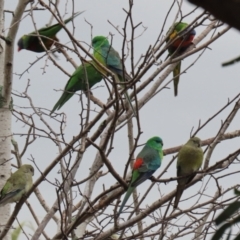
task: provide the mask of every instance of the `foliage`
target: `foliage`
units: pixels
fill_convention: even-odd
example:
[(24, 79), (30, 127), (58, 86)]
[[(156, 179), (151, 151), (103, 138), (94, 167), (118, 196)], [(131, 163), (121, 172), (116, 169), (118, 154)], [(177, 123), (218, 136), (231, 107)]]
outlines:
[(34, 228), (31, 222), (30, 221), (26, 221), (18, 225), (18, 227), (12, 231), (11, 238), (11, 240), (18, 240), (22, 231), (23, 231), (24, 227), (28, 227), (29, 228), (33, 231), (34, 231)]
[[(239, 200), (238, 200), (228, 205), (230, 206), (228, 206), (215, 220), (215, 222), (217, 226), (222, 225), (216, 232), (213, 237), (212, 240), (217, 240), (221, 238), (228, 229), (229, 229), (226, 239), (227, 240), (229, 240), (231, 236), (232, 229), (236, 224), (240, 222), (240, 216), (238, 212), (239, 208), (240, 208), (240, 204)], [(235, 193), (238, 196), (240, 196), (240, 190), (239, 192), (236, 188), (235, 191), (234, 189)], [(236, 240), (240, 239), (240, 234), (234, 238), (232, 239)]]

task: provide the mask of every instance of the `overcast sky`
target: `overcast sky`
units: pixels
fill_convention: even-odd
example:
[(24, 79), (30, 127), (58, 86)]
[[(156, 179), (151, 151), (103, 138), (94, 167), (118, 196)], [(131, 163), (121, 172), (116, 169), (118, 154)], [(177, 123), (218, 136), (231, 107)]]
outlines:
[[(240, 71), (239, 64), (224, 68), (221, 67), (221, 63), (234, 57), (240, 55), (239, 40), (239, 33), (235, 30), (231, 29), (209, 47), (195, 64), (185, 74), (181, 75), (179, 87), (179, 96), (174, 98), (172, 83), (169, 84), (170, 89), (163, 90), (141, 109), (140, 114), (142, 135), (138, 144), (142, 144), (152, 136), (161, 136), (164, 142), (164, 149), (183, 144), (188, 140), (192, 128), (196, 129), (200, 120), (204, 122), (226, 104), (229, 98), (231, 99), (239, 93), (240, 85)], [(121, 31), (124, 23), (125, 15), (123, 8), (128, 9), (128, 1), (114, 0), (100, 0), (85, 1), (77, 0), (75, 4), (75, 11), (87, 11), (75, 19), (75, 38), (80, 40), (86, 46), (91, 43), (91, 29), (89, 23), (93, 26), (93, 36), (114, 34), (113, 47), (121, 53), (122, 37), (111, 25), (108, 20)], [(35, 106), (44, 108), (51, 109), (60, 97), (61, 91), (64, 87), (68, 78), (48, 60), (45, 74), (43, 73), (46, 57), (32, 67), (21, 77), (14, 75), (13, 91), (22, 93), (25, 89), (29, 79), (30, 81), (29, 93)], [(172, 1), (165, 1), (154, 0), (150, 1), (134, 1), (133, 16), (135, 24), (141, 22), (147, 29), (135, 42), (135, 59), (145, 52), (156, 40)], [(52, 142), (40, 138), (31, 145), (22, 159), (24, 163), (29, 163), (28, 158), (34, 157), (40, 169), (44, 170), (59, 152)], [(78, 96), (73, 96), (62, 108), (59, 112), (65, 112), (67, 116), (67, 125), (65, 129), (65, 136), (68, 141), (79, 132), (79, 113), (81, 107)], [(126, 128), (122, 131), (116, 132), (114, 148), (110, 156), (113, 166), (119, 169), (119, 174), (123, 172), (128, 155), (127, 134)], [(36, 58), (43, 55), (24, 50), (19, 52), (15, 48), (14, 73), (19, 74), (25, 71)], [(204, 140), (216, 135), (223, 119), (231, 112), (233, 106), (222, 113), (212, 122), (199, 132), (198, 137)], [(215, 151), (211, 162), (220, 160), (236, 149), (239, 144), (239, 138), (219, 144)], [(77, 174), (77, 181), (85, 178), (96, 153), (95, 149), (91, 148), (84, 157), (84, 161)], [(46, 182), (39, 187), (50, 206), (56, 199), (55, 187)], [(42, 27), (49, 21), (50, 15), (47, 11), (34, 11), (34, 18), (38, 28)], [(31, 17), (27, 16), (21, 23), (17, 38), (34, 30)], [(30, 113), (28, 100), (14, 97), (14, 107), (20, 111)], [(104, 82), (100, 82), (93, 91), (94, 95), (103, 101), (108, 97)], [(103, 182), (108, 188), (113, 183), (111, 176), (106, 176), (97, 183), (94, 193), (94, 197), (101, 191)], [(28, 128), (13, 118), (12, 132), (16, 134), (27, 133)], [(59, 58), (58, 63), (71, 74), (74, 70), (73, 66), (66, 62), (62, 55), (58, 54)], [(182, 61), (182, 69), (187, 68), (198, 57), (200, 52)], [(173, 8), (163, 33), (166, 33), (174, 19), (177, 8)], [(162, 194), (166, 193), (175, 188), (176, 182), (166, 185), (160, 184)], [(239, 129), (240, 115), (238, 114), (227, 132)], [(65, 4), (68, 3), (68, 14), (65, 18), (71, 15), (71, 1), (61, 1), (60, 10), (64, 15)], [(184, 1), (182, 9), (184, 15), (189, 12), (195, 7)], [(62, 30), (58, 35), (62, 44), (69, 42), (67, 35)], [(172, 156), (165, 156), (162, 166), (154, 175), (158, 176)], [(20, 150), (25, 145), (25, 137), (16, 136), (14, 137), (18, 142)], [(14, 10), (16, 1), (5, 1), (5, 9)], [(49, 176), (49, 180), (54, 182), (56, 178), (60, 179), (60, 175), (57, 175), (58, 166)], [(164, 176), (165, 178), (176, 175), (175, 163)], [(188, 16), (185, 21), (190, 22), (202, 11), (197, 9), (193, 14)], [(35, 209), (40, 220), (45, 215), (38, 203)], [(21, 213), (20, 221), (29, 220), (30, 216), (28, 210)], [(149, 196), (150, 202), (159, 197), (159, 193), (152, 191)], [(189, 193), (199, 190), (203, 183), (202, 182), (189, 189)], [(50, 224), (47, 228), (47, 232), (55, 233), (55, 224)], [(50, 118), (45, 117), (55, 130), (58, 126)], [(11, 14), (6, 13), (6, 28), (8, 28)], [(34, 194), (30, 197), (30, 201), (34, 207), (36, 201)], [(222, 183), (224, 187), (231, 186), (235, 179), (231, 179), (232, 182)], [(143, 190), (149, 186), (151, 182), (147, 181), (142, 185)], [(140, 26), (135, 35), (141, 34), (144, 28)], [(196, 29), (197, 35), (206, 27), (200, 27)], [(129, 58), (126, 62), (126, 68), (130, 70)], [(80, 64), (80, 62), (73, 53), (71, 56)], [(38, 170), (34, 177), (35, 181), (39, 175)], [(42, 122), (38, 121), (38, 126), (42, 126)], [(135, 155), (141, 150), (138, 148)], [(83, 192), (84, 185), (80, 188)], [(67, 26), (71, 29), (71, 23)]]

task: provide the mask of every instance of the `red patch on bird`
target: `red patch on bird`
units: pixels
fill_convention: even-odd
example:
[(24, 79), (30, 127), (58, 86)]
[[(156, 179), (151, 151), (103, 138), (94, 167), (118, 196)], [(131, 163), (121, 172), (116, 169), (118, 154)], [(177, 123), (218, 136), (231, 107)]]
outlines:
[(189, 35), (186, 39), (186, 37), (183, 39), (180, 38), (174, 41), (172, 45), (172, 46), (176, 48), (179, 47), (186, 47), (190, 46), (195, 36), (196, 35)]
[(135, 170), (141, 167), (143, 163), (143, 159), (139, 158), (137, 159), (136, 159), (133, 165), (133, 169)]

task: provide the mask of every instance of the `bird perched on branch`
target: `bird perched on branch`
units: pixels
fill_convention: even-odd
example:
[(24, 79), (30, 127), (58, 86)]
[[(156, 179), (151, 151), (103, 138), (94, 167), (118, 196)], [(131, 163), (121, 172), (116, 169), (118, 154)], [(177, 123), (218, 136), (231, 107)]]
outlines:
[(85, 91), (89, 90), (92, 87), (103, 79), (103, 76), (99, 67), (94, 61), (88, 61), (90, 62), (85, 62), (76, 69), (68, 81), (65, 87), (63, 94), (53, 108), (50, 114), (51, 114), (57, 109), (59, 109), (73, 96), (75, 92), (80, 90)]
[(194, 138), (190, 138), (186, 144), (182, 146), (180, 150), (178, 155), (177, 166), (177, 177), (182, 177), (178, 179), (178, 183), (176, 195), (174, 204), (174, 208), (177, 208), (180, 199), (186, 185), (192, 181), (196, 174), (196, 171), (198, 171), (202, 164), (203, 160), (203, 152), (201, 148), (201, 140), (197, 137), (192, 137)]
[(163, 142), (161, 138), (159, 137), (153, 137), (148, 140), (143, 148), (139, 154), (138, 154), (136, 159), (133, 165), (133, 170), (130, 184), (129, 184), (127, 192), (123, 200), (118, 212), (118, 216), (120, 215), (127, 201), (135, 188), (146, 180), (150, 178), (153, 174), (161, 165), (161, 164), (163, 157), (163, 152), (162, 148), (163, 146)]
[(24, 194), (27, 193), (32, 186), (33, 183), (32, 178), (33, 174), (34, 176), (34, 169), (31, 165), (27, 164), (26, 164), (24, 165), (23, 165), (15, 172), (9, 177), (1, 191), (0, 196), (0, 206), (3, 206), (8, 203), (11, 203), (19, 201)]
[[(42, 42), (47, 50), (50, 50), (51, 47), (59, 41), (56, 35), (63, 27), (60, 23), (57, 23), (57, 24), (47, 27), (42, 28), (37, 31), (24, 35), (19, 39), (18, 44), (18, 51), (24, 49), (35, 52), (45, 52), (45, 50), (41, 43), (42, 40)], [(85, 11), (81, 11), (83, 12), (78, 12), (69, 18), (65, 20), (64, 19), (64, 24), (66, 24)], [(40, 42), (39, 37), (41, 40)]]
[[(118, 52), (110, 45), (108, 40), (107, 37), (101, 36), (97, 36), (92, 39), (92, 44), (94, 51), (93, 55), (99, 62), (105, 66), (117, 76), (120, 82), (129, 81), (131, 80), (131, 78), (124, 70), (121, 58), (120, 57)], [(136, 116), (136, 113), (133, 107), (127, 91), (125, 93), (125, 97), (129, 104), (133, 112), (134, 116)]]
[[(196, 34), (196, 32), (194, 29), (188, 28), (188, 24), (183, 22), (177, 22), (179, 23), (175, 23), (173, 28), (170, 28), (168, 32), (167, 33), (168, 37), (166, 41), (167, 43), (171, 42), (171, 43), (168, 48), (169, 55), (167, 56), (172, 56), (176, 57), (177, 55), (181, 54), (191, 45), (194, 38)], [(173, 71), (174, 83), (174, 95), (177, 96), (178, 94), (178, 85), (180, 76), (179, 75), (181, 71), (181, 60), (176, 66)], [(175, 41), (173, 40), (176, 39)]]

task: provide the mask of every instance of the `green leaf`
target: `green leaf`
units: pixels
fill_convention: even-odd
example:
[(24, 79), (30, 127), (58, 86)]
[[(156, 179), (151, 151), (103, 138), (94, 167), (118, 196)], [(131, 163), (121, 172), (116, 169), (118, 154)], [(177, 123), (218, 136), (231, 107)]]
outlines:
[[(12, 240), (17, 240), (19, 236), (21, 233), (21, 227), (19, 226), (12, 232), (11, 237)], [(23, 224), (24, 226), (24, 223)]]
[(239, 222), (240, 222), (240, 215), (236, 217), (236, 219), (235, 217), (231, 223), (231, 225), (233, 225)]
[(237, 195), (240, 195), (240, 191), (239, 191), (236, 189), (234, 189), (234, 193)]
[(216, 225), (218, 225), (225, 221), (235, 213), (240, 207), (240, 202), (234, 202), (232, 203), (218, 216), (215, 220)]
[(231, 225), (227, 223), (228, 224), (225, 224), (218, 229), (212, 238), (212, 240), (219, 240), (222, 236), (227, 228), (229, 228)]
[(232, 240), (240, 240), (240, 235), (239, 235), (234, 239)]
[(229, 232), (226, 240), (229, 240), (231, 236), (231, 228)]
[(223, 67), (228, 66), (240, 61), (240, 57), (237, 57), (229, 61), (222, 63), (222, 65)]
[(114, 233), (111, 237), (112, 240), (115, 240), (119, 239), (119, 235), (115, 234)]
[(34, 228), (31, 223), (31, 222), (28, 221), (27, 223), (26, 221), (22, 223), (12, 232), (11, 236), (11, 240), (17, 240), (19, 237), (22, 231), (22, 229), (25, 225), (26, 226), (33, 230), (34, 232)]

